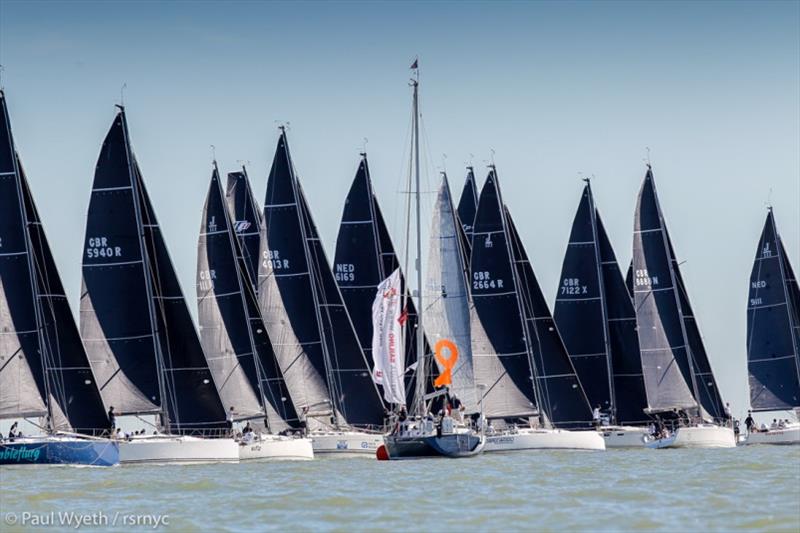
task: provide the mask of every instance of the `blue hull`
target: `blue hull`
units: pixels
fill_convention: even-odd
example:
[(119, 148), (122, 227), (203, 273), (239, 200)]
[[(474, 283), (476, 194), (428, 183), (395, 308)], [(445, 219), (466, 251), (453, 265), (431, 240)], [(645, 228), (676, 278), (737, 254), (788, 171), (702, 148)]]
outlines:
[(467, 457), (479, 454), (482, 450), (484, 443), (479, 436), (470, 434), (450, 434), (439, 437), (435, 436), (405, 437), (388, 436), (384, 438), (389, 460), (398, 460), (431, 457), (448, 457), (452, 458)]
[(96, 466), (112, 466), (119, 463), (119, 447), (117, 442), (106, 440), (58, 439), (42, 438), (41, 440), (27, 439), (21, 442), (6, 442), (0, 443), (0, 465), (73, 465)]

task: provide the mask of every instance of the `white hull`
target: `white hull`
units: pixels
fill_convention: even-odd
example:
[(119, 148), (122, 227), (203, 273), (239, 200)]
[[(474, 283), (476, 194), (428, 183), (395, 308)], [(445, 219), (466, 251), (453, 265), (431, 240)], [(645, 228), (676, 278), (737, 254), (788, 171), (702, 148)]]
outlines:
[(497, 432), (493, 434), (487, 434), (483, 453), (516, 451), (542, 449), (600, 450), (605, 450), (606, 446), (602, 436), (594, 431), (571, 431), (555, 429), (523, 429), (513, 432)]
[(731, 428), (707, 424), (688, 427), (681, 427), (669, 436), (658, 440), (648, 440), (644, 445), (649, 448), (732, 448), (736, 446), (736, 442), (733, 430)]
[(221, 438), (209, 439), (185, 436), (157, 436), (136, 437), (129, 441), (120, 441), (120, 464), (138, 464), (142, 463), (153, 464), (194, 464), (224, 462), (239, 462), (239, 446), (232, 438)]
[(598, 432), (603, 438), (605, 442), (606, 448), (642, 448), (645, 444), (645, 438), (648, 434), (648, 430), (645, 428), (629, 426), (605, 426), (599, 428)]
[(792, 425), (786, 428), (771, 430), (764, 432), (751, 432), (744, 441), (744, 444), (768, 444), (785, 445), (800, 444), (800, 424)]
[(378, 447), (383, 444), (383, 435), (379, 434), (353, 431), (332, 431), (328, 432), (313, 432), (310, 434), (313, 444), (313, 449), (315, 454), (324, 454), (329, 455), (374, 458)]
[(314, 454), (311, 439), (305, 438), (299, 438), (269, 435), (263, 435), (251, 441), (239, 443), (239, 461), (260, 460), (313, 460)]

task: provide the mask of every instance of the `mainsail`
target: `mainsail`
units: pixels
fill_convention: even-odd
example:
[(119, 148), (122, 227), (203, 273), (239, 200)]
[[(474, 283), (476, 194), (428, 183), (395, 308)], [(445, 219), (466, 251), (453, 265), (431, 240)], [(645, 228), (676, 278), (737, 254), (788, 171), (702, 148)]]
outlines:
[(26, 223), (21, 177), (13, 141), (4, 92), (0, 91), (0, 216), (0, 418), (27, 416), (43, 416), (47, 414), (45, 374), (39, 323), (36, 303), (35, 278)]
[(786, 410), (800, 406), (800, 307), (800, 295), (795, 277), (776, 226), (773, 212), (770, 207), (760, 239), (750, 278), (747, 314), (747, 349), (751, 409), (757, 411)]
[(287, 418), (296, 420), (296, 415), (286, 392), (273, 350), (260, 316), (254, 291), (250, 281), (247, 264), (247, 255), (242, 249), (235, 233), (235, 224), (228, 213), (218, 171), (215, 164), (204, 209), (198, 244), (197, 284), (198, 314), (202, 344), (223, 403), (227, 408), (234, 407), (234, 416), (241, 419), (265, 417), (270, 430), (276, 432), (290, 427)]
[(81, 331), (92, 367), (98, 377), (101, 393), (107, 405), (113, 405), (118, 414), (161, 413), (163, 429), (175, 433), (206, 433), (226, 428), (225, 412), (218, 395), (136, 161), (130, 147), (124, 110), (120, 108), (103, 145), (97, 165), (88, 215), (83, 264), (83, 287), (81, 301)]
[(477, 317), (484, 329), (489, 342), (473, 343), (473, 367), (476, 386), (483, 388), (483, 411), (486, 418), (520, 418), (539, 414), (534, 388), (523, 314), (507, 232), (502, 199), (495, 172), (492, 168), (481, 191), (475, 219), (470, 267), (471, 277), (471, 292)]
[[(378, 285), (400, 266), (380, 208), (373, 190), (366, 154), (362, 154), (362, 158), (345, 202), (337, 240), (334, 261), (334, 271), (336, 280), (366, 357), (371, 361), (371, 347), (373, 334), (372, 307)], [(407, 307), (406, 332), (417, 332), (418, 318), (413, 300), (406, 293), (404, 300)], [(408, 369), (416, 362), (417, 343), (413, 335), (405, 339), (405, 365)], [(413, 404), (413, 372), (407, 372), (405, 377), (408, 403)], [(404, 288), (406, 287), (405, 280), (401, 273)]]
[(110, 430), (110, 425), (73, 318), (40, 217), (14, 146), (4, 93), (0, 90), (0, 190), (0, 332), (0, 417), (50, 415), (47, 429), (97, 434)]
[(241, 250), (245, 259), (247, 270), (251, 285), (257, 289), (258, 285), (258, 268), (260, 252), (261, 230), (263, 224), (262, 213), (255, 200), (245, 167), (240, 171), (228, 173), (226, 191), (226, 196), (228, 209), (236, 235), (239, 240)]
[(518, 289), (527, 326), (527, 334), (534, 367), (535, 385), (538, 390), (539, 404), (555, 427), (568, 428), (586, 427), (592, 424), (592, 413), (585, 393), (576, 373), (552, 316), (510, 213), (506, 206), (505, 214), (510, 246), (517, 272)]
[(326, 412), (338, 415), (340, 424), (361, 425), (383, 425), (383, 405), (370, 375), (370, 371), (322, 246), (292, 164), (285, 133), (281, 132), (268, 181), (264, 210), (264, 237), (259, 274), (259, 297), (267, 328), (296, 408), (311, 414)]
[(479, 200), (473, 166), (467, 166), (467, 176), (462, 190), (457, 209), (457, 214), (470, 247), (472, 242), (474, 226)]
[(472, 352), (470, 328), (470, 301), (468, 283), (467, 257), (465, 253), (463, 232), (453, 206), (447, 176), (443, 174), (434, 211), (431, 229), (427, 271), (426, 295), (425, 299), (428, 303), (424, 311), (424, 328), (434, 345), (443, 340), (453, 342), (458, 354), (438, 355), (437, 360), (440, 372), (446, 371), (439, 359), (448, 360), (456, 356), (454, 365), (450, 368), (452, 379), (450, 389), (461, 401), (467, 413), (479, 412), (472, 361)]
[(694, 393), (694, 377), (689, 359), (690, 355), (670, 249), (667, 231), (657, 196), (652, 172), (649, 167), (638, 196), (634, 225), (633, 260), (633, 289), (642, 364), (648, 401), (649, 412), (696, 409), (698, 405)]
[(561, 281), (557, 292), (554, 316), (565, 345), (591, 406), (599, 406), (610, 414), (611, 422), (629, 424), (647, 422), (644, 412), (646, 402), (633, 307), (612, 248), (595, 205), (590, 185), (587, 180), (574, 220), (562, 268)]

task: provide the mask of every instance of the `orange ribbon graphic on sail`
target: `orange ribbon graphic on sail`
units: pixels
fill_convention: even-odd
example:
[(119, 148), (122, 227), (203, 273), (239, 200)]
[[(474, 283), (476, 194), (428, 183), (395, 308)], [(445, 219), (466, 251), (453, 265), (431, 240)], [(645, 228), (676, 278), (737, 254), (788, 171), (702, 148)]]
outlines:
[[(452, 384), (452, 371), (458, 359), (458, 349), (454, 342), (446, 339), (440, 339), (435, 345), (434, 351), (436, 360), (443, 369), (439, 376), (434, 383), (434, 387), (439, 387)], [(446, 349), (451, 356), (445, 358), (443, 353)]]

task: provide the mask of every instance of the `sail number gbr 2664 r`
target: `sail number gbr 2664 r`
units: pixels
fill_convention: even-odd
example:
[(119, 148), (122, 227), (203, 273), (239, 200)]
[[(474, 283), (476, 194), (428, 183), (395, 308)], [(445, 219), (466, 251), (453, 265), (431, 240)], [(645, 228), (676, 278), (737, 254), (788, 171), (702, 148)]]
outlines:
[(107, 237), (90, 237), (88, 240), (88, 246), (86, 250), (87, 258), (96, 258), (100, 257), (107, 258), (122, 257), (122, 248), (119, 246), (109, 246)]
[(504, 283), (502, 279), (493, 279), (489, 271), (478, 271), (473, 273), (473, 280), (472, 282), (473, 290), (504, 288)]

